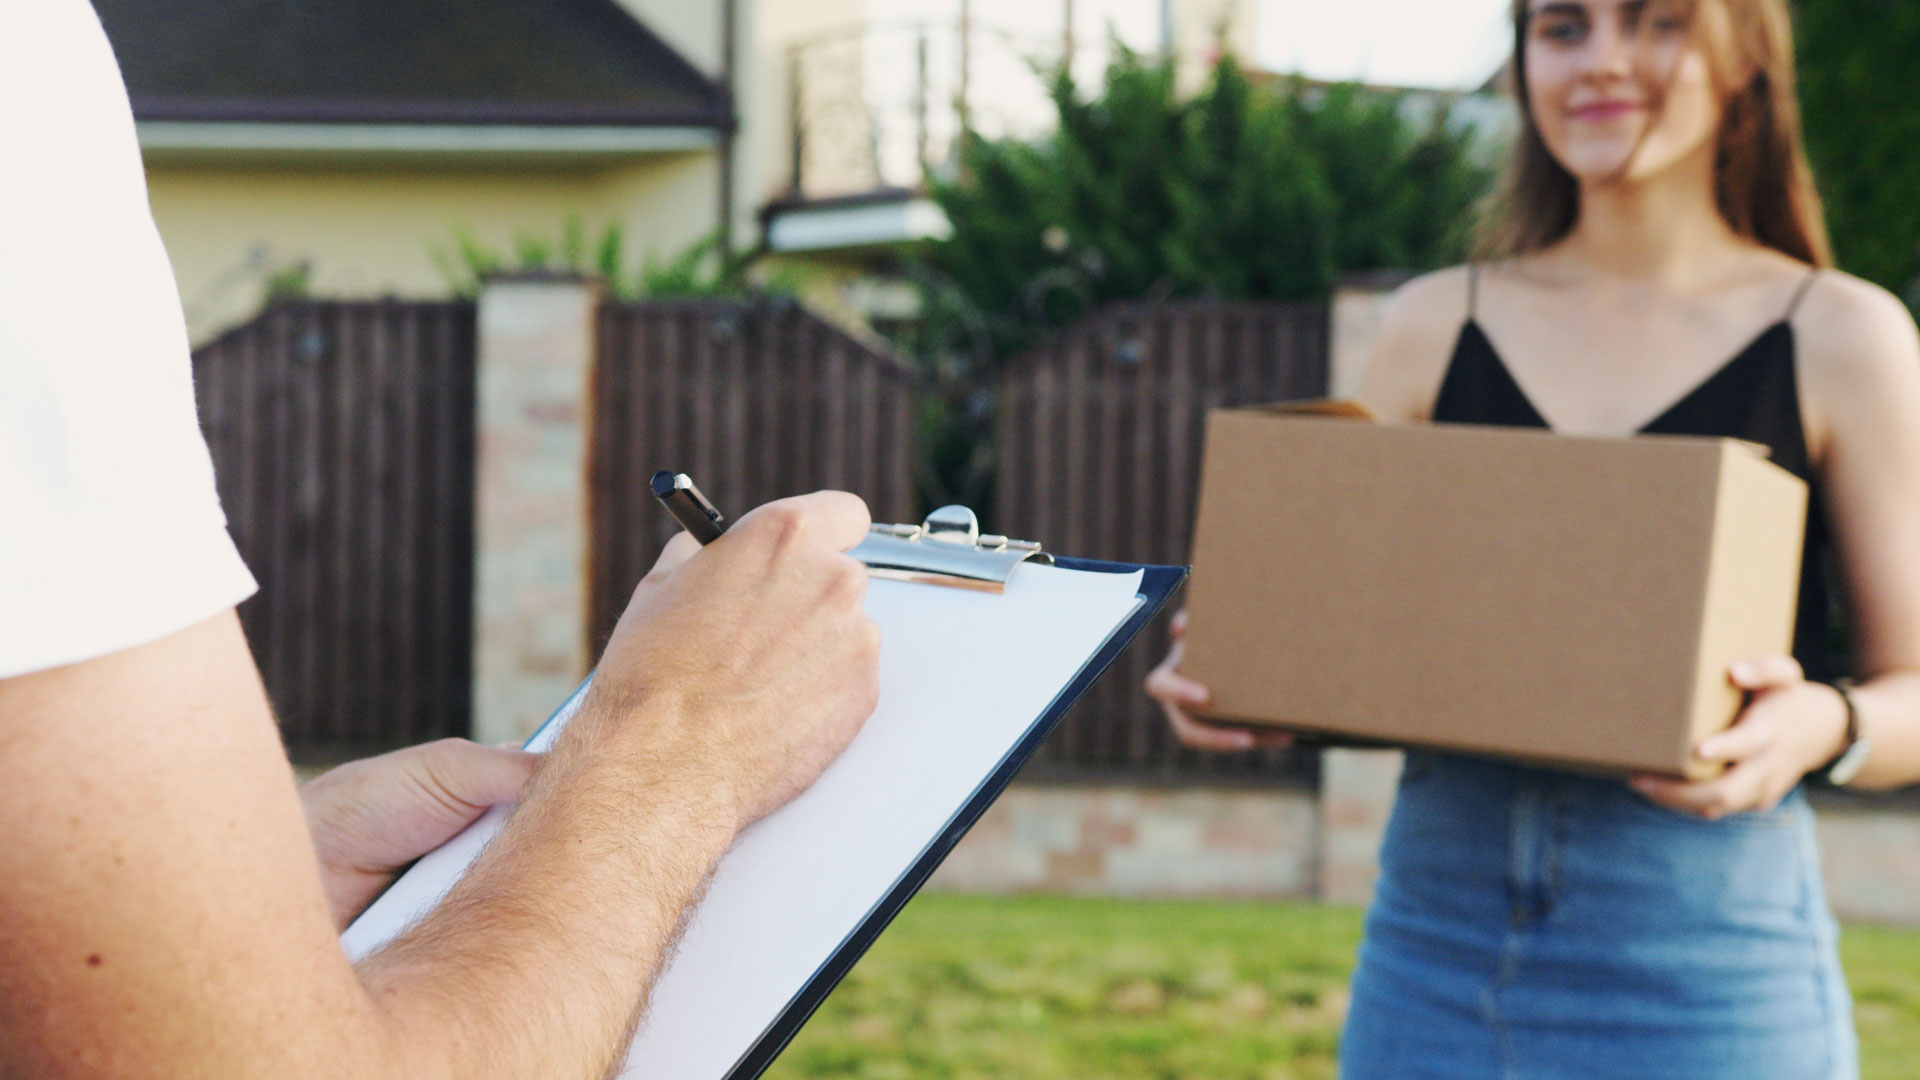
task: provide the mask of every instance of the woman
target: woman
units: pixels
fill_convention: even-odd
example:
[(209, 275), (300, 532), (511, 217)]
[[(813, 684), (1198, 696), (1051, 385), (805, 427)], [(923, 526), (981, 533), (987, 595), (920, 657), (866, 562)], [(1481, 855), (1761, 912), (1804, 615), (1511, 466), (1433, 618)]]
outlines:
[[(1626, 783), (1433, 753), (1410, 753), (1382, 853), (1382, 875), (1359, 957), (1341, 1061), (1347, 1080), (1396, 1077), (1852, 1078), (1858, 1074), (1849, 1007), (1800, 782), (1810, 774), (1880, 789), (1920, 781), (1920, 337), (1902, 304), (1882, 290), (1833, 270), (1798, 127), (1785, 0), (1516, 0), (1514, 69), (1524, 117), (1507, 189), (1490, 222), (1487, 260), (1410, 282), (1389, 307), (1363, 397), (1384, 419), (1540, 426), (1565, 434), (1623, 436), (1646, 432), (1735, 436), (1769, 445), (1776, 462), (1808, 479), (1815, 495), (1794, 657), (1755, 657), (1728, 672), (1749, 698), (1734, 727), (1699, 744), (1698, 757), (1729, 766), (1719, 778), (1694, 784), (1642, 776)], [(1179, 646), (1147, 684), (1185, 742), (1222, 751), (1255, 746), (1256, 736), (1202, 725), (1181, 710), (1206, 704), (1206, 689), (1178, 675)], [(1855, 686), (1826, 682), (1827, 553), (1835, 554), (1854, 631)]]

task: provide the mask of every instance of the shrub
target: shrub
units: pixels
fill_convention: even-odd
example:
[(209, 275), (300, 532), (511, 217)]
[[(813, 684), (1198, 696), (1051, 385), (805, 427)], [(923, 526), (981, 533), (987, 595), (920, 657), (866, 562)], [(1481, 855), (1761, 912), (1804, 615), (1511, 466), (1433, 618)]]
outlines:
[(1221, 59), (1201, 93), (1185, 100), (1176, 93), (1173, 68), (1118, 48), (1099, 93), (1085, 100), (1065, 71), (1052, 78), (1057, 132), (1038, 143), (968, 137), (962, 142), (959, 179), (933, 186), (953, 228), (950, 238), (926, 247), (924, 261), (988, 326), (993, 358), (1016, 352), (1047, 327), (1059, 325), (1108, 300), (1165, 297), (1291, 299), (1324, 296), (1343, 273), (1374, 269), (1427, 269), (1463, 258), (1472, 209), (1490, 182), (1467, 133), (1444, 104), (1424, 111), (1409, 96), (1343, 85), (1322, 88), (1294, 79), (1254, 81), (1229, 57)]
[(522, 231), (513, 238), (511, 258), (478, 237), (469, 226), (455, 227), (451, 247), (435, 247), (432, 257), (453, 294), (461, 296), (475, 296), (484, 277), (514, 271), (551, 271), (595, 275), (605, 282), (610, 296), (620, 299), (746, 296), (759, 291), (744, 283), (745, 257), (721, 253), (718, 232), (704, 236), (663, 259), (650, 252), (635, 263), (628, 263), (624, 230), (618, 221), (605, 225), (593, 245), (590, 261), (586, 228), (577, 214), (567, 217), (555, 237)]
[(1912, 60), (1920, 51), (1920, 6), (1904, 0), (1821, 0), (1797, 5), (1801, 93), (1808, 144), (1825, 201), (1838, 259), (1843, 268), (1907, 296), (1909, 304), (1920, 309), (1920, 200), (1913, 196), (1920, 188), (1920, 68)]

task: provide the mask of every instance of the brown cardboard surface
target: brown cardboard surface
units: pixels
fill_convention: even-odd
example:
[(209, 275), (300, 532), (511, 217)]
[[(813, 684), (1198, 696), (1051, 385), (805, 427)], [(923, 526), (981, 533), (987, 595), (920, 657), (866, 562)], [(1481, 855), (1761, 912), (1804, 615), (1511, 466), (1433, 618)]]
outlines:
[[(1697, 692), (1688, 739), (1689, 745), (1723, 726), (1740, 705), (1740, 695), (1723, 676), (1733, 661), (1789, 652), (1797, 612), (1798, 586), (1809, 494), (1805, 484), (1790, 474), (1729, 445), (1719, 493), (1721, 507), (1713, 545), (1696, 680)], [(1742, 524), (1784, 513), (1798, 524), (1793, 529), (1746, 529)], [(1783, 579), (1777, 567), (1793, 566), (1795, 573)]]
[(1526, 430), (1453, 426), (1377, 426), (1343, 413), (1285, 414), (1251, 408), (1211, 415), (1194, 548), (1184, 671), (1214, 690), (1211, 718), (1551, 762), (1587, 769), (1687, 774), (1694, 739), (1731, 721), (1739, 701), (1724, 679), (1727, 662), (1789, 650), (1806, 495), (1803, 483), (1733, 441), (1674, 437), (1579, 439)]

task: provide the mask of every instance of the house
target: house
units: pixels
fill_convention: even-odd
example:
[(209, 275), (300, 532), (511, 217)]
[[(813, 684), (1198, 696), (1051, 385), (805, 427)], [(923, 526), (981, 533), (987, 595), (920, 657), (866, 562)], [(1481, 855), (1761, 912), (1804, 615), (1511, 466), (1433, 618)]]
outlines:
[(500, 250), (522, 235), (553, 239), (576, 216), (591, 235), (618, 222), (635, 257), (650, 251), (663, 257), (729, 227), (737, 247), (753, 243), (757, 192), (767, 188), (782, 124), (752, 121), (781, 114), (779, 101), (761, 100), (785, 84), (747, 76), (727, 28), (782, 38), (826, 24), (858, 22), (859, 0), (763, 5), (768, 17), (755, 23), (748, 2), (626, 0), (95, 0), (128, 84), (147, 168), (154, 215), (167, 243), (196, 341), (252, 314), (270, 281), (296, 274), (312, 292), (328, 295), (445, 295), (450, 283), (435, 255), (450, 253), (461, 230)]
[(947, 223), (923, 192), (926, 173), (949, 167), (962, 123), (993, 134), (1041, 130), (1051, 119), (1039, 70), (1070, 56), (1083, 74), (1097, 68), (1116, 11), (1180, 47), (1184, 65), (1199, 70), (1217, 37), (1246, 38), (1249, 24), (1233, 0), (1080, 0), (1037, 5), (984, 0), (95, 0), (126, 77), (147, 165), (154, 214), (169, 248), (195, 340), (249, 317), (273, 284), (332, 296), (444, 296), (459, 234), (508, 253), (519, 236), (554, 242), (571, 217), (591, 236), (618, 223), (633, 263), (649, 253), (662, 260), (711, 235), (735, 250), (765, 248), (821, 307), (861, 313), (854, 283), (873, 260), (904, 242), (941, 235)]

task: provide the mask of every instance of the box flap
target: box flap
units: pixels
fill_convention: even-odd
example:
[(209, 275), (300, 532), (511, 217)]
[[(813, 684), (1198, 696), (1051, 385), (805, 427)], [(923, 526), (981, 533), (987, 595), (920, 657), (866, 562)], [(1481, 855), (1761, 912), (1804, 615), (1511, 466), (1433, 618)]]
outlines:
[(1377, 422), (1378, 417), (1362, 403), (1348, 399), (1313, 399), (1315, 400), (1274, 402), (1235, 407), (1230, 411), (1251, 412), (1279, 415), (1298, 415), (1356, 419)]
[[(1275, 402), (1230, 407), (1224, 411), (1286, 416), (1304, 416), (1364, 420), (1379, 424), (1380, 418), (1361, 402), (1351, 399), (1326, 398)], [(1729, 444), (1762, 460), (1771, 460), (1771, 449), (1762, 443), (1728, 437), (1705, 437)], [(1671, 438), (1675, 436), (1641, 434), (1626, 438)], [(1570, 436), (1574, 438), (1596, 438), (1617, 439), (1622, 437), (1598, 436)], [(1698, 439), (1702, 436), (1676, 436), (1686, 439)], [(1549, 430), (1541, 434), (1553, 434)]]

